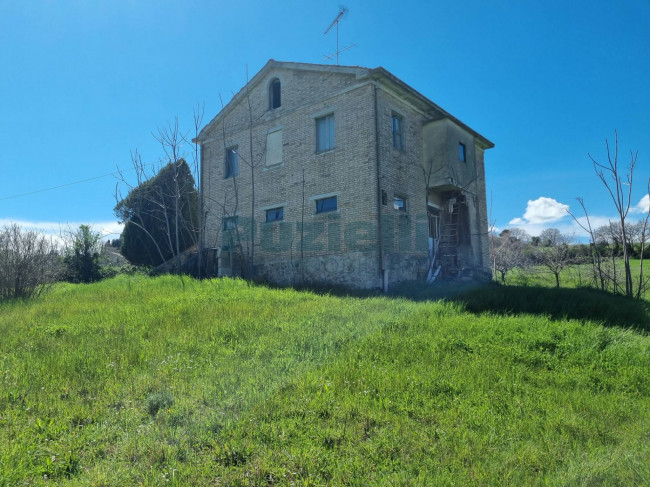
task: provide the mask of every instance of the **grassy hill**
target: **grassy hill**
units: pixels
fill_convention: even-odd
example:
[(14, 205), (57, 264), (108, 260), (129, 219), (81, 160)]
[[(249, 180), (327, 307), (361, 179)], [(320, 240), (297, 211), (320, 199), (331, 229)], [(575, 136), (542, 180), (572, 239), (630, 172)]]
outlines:
[(585, 290), (540, 290), (493, 286), (456, 293), (441, 301), (392, 297), (340, 297), (288, 290), (274, 290), (235, 280), (198, 281), (173, 277), (122, 276), (93, 285), (61, 285), (37, 301), (0, 304), (0, 486), (15, 485), (644, 485), (650, 484), (650, 349), (647, 303), (623, 300)]

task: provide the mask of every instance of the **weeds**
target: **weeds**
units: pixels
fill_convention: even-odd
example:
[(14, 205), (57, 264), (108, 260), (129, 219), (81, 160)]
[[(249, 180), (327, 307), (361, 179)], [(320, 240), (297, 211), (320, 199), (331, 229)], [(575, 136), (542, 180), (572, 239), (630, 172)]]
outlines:
[(38, 300), (0, 305), (0, 485), (292, 485), (505, 485), (642, 485), (650, 483), (650, 452), (646, 446), (650, 431), (650, 337), (635, 324), (647, 318), (646, 311), (625, 308), (631, 301), (575, 290), (523, 289), (506, 286), (437, 290), (447, 301), (428, 302), (424, 291), (415, 300), (402, 297), (336, 297), (292, 290), (274, 290), (236, 280), (197, 281), (186, 278), (182, 288), (177, 278), (132, 275), (83, 286), (63, 284)]
[(148, 413), (152, 416), (156, 416), (158, 412), (162, 409), (166, 409), (173, 405), (174, 400), (171, 394), (167, 391), (159, 391), (149, 395), (146, 400), (146, 406)]

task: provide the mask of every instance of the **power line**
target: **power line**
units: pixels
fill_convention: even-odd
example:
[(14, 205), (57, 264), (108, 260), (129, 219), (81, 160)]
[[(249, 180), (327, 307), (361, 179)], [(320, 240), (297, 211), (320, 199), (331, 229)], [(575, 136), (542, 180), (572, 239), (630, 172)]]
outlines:
[(88, 182), (110, 176), (114, 176), (115, 173), (108, 173), (106, 174), (86, 179), (63, 184), (47, 188), (36, 190), (29, 192), (9, 196), (0, 198), (0, 201), (12, 199), (22, 197), (39, 193), (53, 190), (58, 189), (69, 186)]
[[(82, 180), (75, 181), (59, 185), (41, 189), (19, 194), (4, 197), (0, 197), (0, 201), (8, 200), (53, 190), (74, 185), (85, 183), (96, 180), (104, 178), (110, 176), (116, 177), (120, 173), (134, 171), (134, 168), (122, 170), (118, 168), (117, 172), (112, 172)], [(150, 166), (156, 164), (156, 161), (151, 163), (145, 164), (142, 166)]]

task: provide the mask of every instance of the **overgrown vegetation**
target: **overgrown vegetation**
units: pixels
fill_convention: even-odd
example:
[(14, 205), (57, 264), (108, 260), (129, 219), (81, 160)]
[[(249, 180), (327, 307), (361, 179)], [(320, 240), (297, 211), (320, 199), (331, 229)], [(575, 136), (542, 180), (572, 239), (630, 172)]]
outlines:
[(102, 248), (101, 236), (98, 232), (94, 232), (89, 225), (81, 224), (78, 229), (65, 232), (66, 244), (63, 250), (64, 279), (70, 282), (79, 283), (88, 283), (100, 280), (103, 276), (100, 255)]
[[(192, 172), (185, 159), (178, 159), (163, 166), (157, 174), (145, 180), (140, 180), (138, 185), (130, 188), (127, 196), (117, 202), (114, 210), (116, 216), (125, 224), (121, 237), (121, 253), (132, 263), (138, 265), (156, 266), (176, 256), (197, 243), (199, 226), (198, 193)], [(144, 171), (144, 167), (136, 153), (134, 165)]]
[[(611, 151), (609, 141), (605, 140), (606, 150), (606, 162), (602, 163), (589, 154), (596, 175), (603, 185), (614, 207), (616, 218), (599, 227), (594, 227), (583, 198), (576, 198), (585, 216), (579, 217), (566, 207), (567, 212), (588, 237), (589, 245), (571, 245), (574, 235), (564, 235), (557, 229), (547, 228), (539, 236), (531, 237), (521, 228), (504, 229), (498, 236), (490, 229), (490, 249), (493, 278), (505, 283), (507, 274), (518, 269), (520, 275), (539, 274), (538, 268), (543, 267), (555, 277), (555, 286), (559, 288), (561, 276), (575, 266), (591, 265), (589, 282), (579, 282), (600, 290), (642, 299), (650, 289), (650, 278), (644, 272), (644, 261), (647, 257), (647, 247), (650, 240), (650, 208), (643, 208), (642, 203), (632, 208), (633, 183), (638, 153), (630, 150), (630, 163), (624, 169), (619, 162), (618, 136), (615, 131), (614, 146)], [(646, 199), (650, 193), (650, 177), (646, 182)], [(631, 213), (640, 214), (638, 218), (630, 220)], [(633, 258), (639, 260), (636, 269), (632, 262)]]
[[(0, 303), (0, 485), (506, 485), (642, 485), (650, 483), (650, 380), (650, 337), (638, 328), (648, 325), (648, 309), (625, 314), (633, 301), (587, 290), (547, 289), (557, 312), (532, 309), (526, 296), (508, 293), (516, 288), (500, 286), (451, 294), (447, 301), (427, 302), (425, 293), (447, 292), (441, 287), (420, 288), (422, 301), (394, 297), (358, 298), (269, 289), (229, 279), (198, 281), (177, 277), (121, 276), (87, 286), (60, 284), (38, 300)], [(594, 314), (576, 304), (595, 299), (612, 314)], [(624, 316), (627, 321), (610, 321), (610, 316)]]
[(76, 229), (67, 228), (61, 231), (57, 241), (52, 237), (34, 230), (25, 229), (16, 224), (0, 228), (0, 300), (25, 299), (39, 296), (57, 282), (64, 281), (75, 283), (89, 283), (121, 274), (147, 274), (150, 269), (129, 264), (120, 255), (116, 262), (114, 258), (117, 248), (111, 255), (110, 248), (114, 248), (107, 242), (102, 245), (100, 233), (93, 231), (89, 225), (81, 225)]
[[(553, 284), (557, 287), (563, 285), (568, 287), (587, 286), (617, 294), (627, 294), (624, 286), (626, 269), (630, 270), (630, 278), (634, 283), (634, 297), (641, 298), (650, 291), (650, 277), (643, 272), (643, 256), (650, 234), (647, 220), (633, 225), (628, 225), (627, 243), (623, 245), (621, 240), (617, 240), (614, 224), (596, 228), (593, 232), (595, 243), (583, 244), (573, 244), (573, 237), (563, 234), (555, 228), (549, 228), (543, 231), (540, 236), (532, 237), (523, 230), (517, 228), (504, 230), (498, 235), (490, 234), (490, 246), (492, 257), (493, 278), (504, 284), (509, 283), (525, 284), (532, 282), (547, 284), (548, 280), (543, 278), (544, 273), (553, 276)], [(629, 260), (626, 267), (624, 259), (624, 246)]]
[(35, 231), (23, 229), (16, 224), (11, 224), (0, 229), (0, 301), (6, 299), (25, 299), (38, 295), (59, 279), (61, 272), (55, 245), (51, 239)]

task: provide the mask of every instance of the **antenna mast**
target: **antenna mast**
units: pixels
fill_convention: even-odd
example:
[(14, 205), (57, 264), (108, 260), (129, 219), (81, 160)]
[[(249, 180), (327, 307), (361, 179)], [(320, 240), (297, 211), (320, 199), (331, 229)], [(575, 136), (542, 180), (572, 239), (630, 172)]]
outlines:
[(341, 50), (339, 50), (339, 23), (341, 19), (349, 10), (345, 7), (340, 5), (338, 14), (323, 34), (327, 34), (335, 24), (336, 26), (336, 52), (332, 54), (324, 56), (324, 59), (331, 59), (336, 55), (336, 64), (339, 65), (339, 54), (344, 51), (354, 46), (354, 43), (348, 46)]

